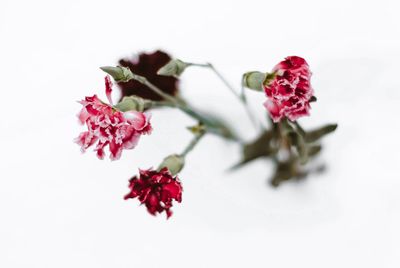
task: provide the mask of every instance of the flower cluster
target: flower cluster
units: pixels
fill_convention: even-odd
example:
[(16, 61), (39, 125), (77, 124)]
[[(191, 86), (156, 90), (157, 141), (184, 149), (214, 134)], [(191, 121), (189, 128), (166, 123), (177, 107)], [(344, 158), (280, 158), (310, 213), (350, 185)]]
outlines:
[(188, 101), (178, 94), (178, 79), (186, 69), (192, 66), (207, 68), (220, 78), (224, 85), (238, 97), (255, 126), (260, 125), (252, 114), (246, 98), (245, 91), (238, 93), (211, 63), (193, 63), (171, 58), (167, 53), (160, 51), (152, 53), (141, 53), (136, 60), (120, 60), (120, 66), (105, 66), (100, 68), (112, 77), (121, 90), (122, 99), (114, 106), (111, 96), (113, 86), (109, 76), (105, 76), (105, 91), (109, 103), (104, 102), (95, 95), (79, 102), (83, 107), (78, 115), (80, 123), (88, 128), (75, 139), (83, 152), (93, 145), (99, 159), (103, 159), (105, 155), (105, 147), (109, 148), (111, 160), (119, 159), (124, 149), (134, 149), (142, 135), (151, 134), (150, 115), (144, 112), (155, 107), (165, 107), (177, 109), (194, 119), (196, 124), (187, 128), (194, 136), (181, 153), (168, 155), (157, 169), (139, 170), (139, 174), (129, 180), (129, 192), (123, 199), (138, 199), (140, 203), (145, 205), (151, 216), (165, 212), (168, 219), (172, 214), (171, 208), (174, 202), (181, 203), (183, 188), (177, 175), (184, 168), (186, 155), (193, 150), (203, 136), (209, 133), (232, 142), (237, 142), (242, 148), (242, 158), (235, 168), (262, 157), (274, 159), (275, 173), (271, 179), (271, 185), (277, 186), (284, 181), (303, 178), (312, 171), (304, 166), (321, 151), (322, 147), (319, 141), (323, 136), (334, 131), (338, 125), (329, 124), (310, 131), (304, 130), (296, 120), (302, 116), (309, 115), (310, 103), (316, 100), (310, 83), (311, 73), (309, 66), (303, 58), (296, 56), (290, 56), (275, 66), (271, 73), (255, 71), (245, 73), (242, 78), (242, 87), (266, 93), (267, 100), (264, 104), (271, 118), (271, 127), (262, 129), (254, 141), (245, 144), (225, 121), (209, 111), (202, 112), (190, 105)]
[(273, 79), (265, 81), (264, 89), (268, 99), (264, 104), (274, 122), (278, 122), (283, 118), (287, 118), (293, 121), (304, 115), (309, 115), (310, 105), (310, 101), (313, 96), (313, 90), (310, 83), (311, 72), (307, 63), (303, 58), (295, 56), (290, 56), (275, 66), (272, 73)]
[(129, 180), (129, 184), (130, 192), (123, 199), (138, 198), (141, 203), (145, 205), (150, 214), (155, 215), (164, 211), (166, 212), (168, 218), (172, 215), (172, 211), (170, 209), (172, 206), (172, 201), (175, 200), (180, 203), (182, 199), (182, 187), (178, 177), (173, 177), (168, 168), (164, 167), (159, 171), (150, 169), (146, 170), (139, 170), (139, 177), (135, 176)]
[(108, 146), (110, 153), (110, 158), (113, 160), (119, 159), (123, 149), (133, 149), (137, 144), (141, 135), (146, 134), (150, 134), (152, 129), (150, 122), (150, 116), (144, 113), (135, 111), (121, 112), (113, 107), (111, 98), (112, 86), (110, 78), (107, 75), (105, 79), (106, 89), (106, 94), (110, 104), (103, 103), (96, 95), (89, 97), (79, 102), (83, 107), (78, 115), (79, 120), (81, 124), (86, 124), (88, 130), (83, 132), (76, 138), (76, 142), (80, 145), (83, 152), (97, 142), (95, 148), (98, 158), (103, 159), (105, 155), (104, 148)]

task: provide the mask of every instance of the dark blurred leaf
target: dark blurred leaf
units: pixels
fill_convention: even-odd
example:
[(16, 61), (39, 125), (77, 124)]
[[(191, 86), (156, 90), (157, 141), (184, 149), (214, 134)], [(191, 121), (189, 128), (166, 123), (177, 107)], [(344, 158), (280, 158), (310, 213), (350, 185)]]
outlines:
[(282, 131), (284, 135), (287, 135), (293, 132), (297, 132), (296, 131), (294, 123), (291, 122), (286, 119), (284, 119), (279, 123), (277, 124), (280, 124), (281, 128)]
[(260, 157), (265, 157), (270, 156), (273, 150), (272, 149), (270, 143), (271, 145), (271, 140), (273, 137), (273, 133), (272, 131), (268, 131), (266, 130), (255, 140), (252, 142), (243, 146), (242, 154), (242, 159), (239, 163), (232, 167), (232, 169), (238, 168), (243, 165), (247, 163)]
[(292, 178), (292, 174), (290, 171), (290, 169), (280, 169), (278, 168), (275, 173), (273, 177), (271, 179), (271, 185), (275, 187), (278, 187), (281, 182), (286, 181)]
[(309, 157), (313, 157), (317, 155), (322, 150), (322, 146), (320, 145), (311, 145), (313, 146), (309, 146), (308, 151), (308, 155)]
[(295, 158), (292, 158), (285, 162), (281, 162), (277, 165), (274, 176), (272, 177), (270, 182), (272, 186), (276, 187), (280, 185), (281, 182), (286, 181), (293, 179), (299, 179), (304, 177), (307, 176), (307, 172), (305, 172), (301, 171), (299, 167)]
[(309, 143), (314, 142), (318, 140), (324, 136), (336, 130), (338, 125), (336, 124), (330, 124), (325, 126), (324, 126), (315, 130), (307, 132), (305, 137), (305, 141)]
[(306, 133), (299, 123), (296, 120), (294, 123), (294, 128), (296, 132), (304, 138), (305, 138)]
[(293, 146), (295, 147), (298, 153), (300, 162), (302, 164), (304, 164), (308, 162), (308, 147), (304, 140), (303, 136), (301, 135), (297, 132), (291, 132), (290, 134), (289, 132), (289, 137)]

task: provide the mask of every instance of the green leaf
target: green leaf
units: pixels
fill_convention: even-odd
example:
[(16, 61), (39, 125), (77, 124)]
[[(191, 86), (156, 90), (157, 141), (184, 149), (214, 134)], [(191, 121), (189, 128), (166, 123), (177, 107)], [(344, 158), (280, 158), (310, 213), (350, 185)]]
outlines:
[(301, 135), (297, 132), (291, 132), (290, 134), (289, 132), (289, 137), (292, 143), (292, 144), (296, 149), (298, 153), (300, 162), (302, 164), (304, 164), (308, 162), (308, 155), (309, 155), (308, 151), (308, 147), (305, 142), (303, 136)]
[(323, 137), (324, 136), (336, 130), (338, 125), (336, 124), (329, 124), (315, 130), (307, 132), (305, 136), (305, 140), (307, 143), (311, 143), (316, 141)]
[(313, 146), (309, 146), (308, 151), (308, 157), (313, 157), (317, 155), (322, 150), (322, 146), (320, 145), (311, 145)]
[(306, 143), (305, 142), (305, 132), (300, 125), (296, 122), (292, 122), (288, 120), (282, 120), (281, 123), (282, 129), (283, 127), (284, 134), (288, 136), (292, 145), (293, 146), (294, 146), (299, 156), (300, 164), (304, 164), (308, 162), (308, 147)]
[(286, 181), (292, 178), (293, 176), (292, 171), (291, 173), (291, 168), (289, 163), (279, 163), (276, 169), (275, 173), (271, 179), (270, 183), (271, 183), (272, 186), (277, 187), (279, 186), (281, 182)]
[(303, 178), (307, 176), (307, 172), (301, 170), (295, 158), (292, 158), (287, 161), (283, 162), (279, 162), (276, 167), (275, 172), (270, 181), (271, 185), (275, 187), (278, 187), (282, 182), (294, 179), (298, 179)]

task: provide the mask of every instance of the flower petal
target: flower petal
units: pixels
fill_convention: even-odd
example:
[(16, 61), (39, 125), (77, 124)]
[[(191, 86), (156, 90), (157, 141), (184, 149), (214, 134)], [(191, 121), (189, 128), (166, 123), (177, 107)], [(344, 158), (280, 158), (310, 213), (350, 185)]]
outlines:
[(109, 75), (108, 74), (105, 78), (105, 89), (107, 98), (110, 104), (113, 105), (112, 96), (111, 98), (112, 89), (113, 83), (112, 85), (111, 79)]

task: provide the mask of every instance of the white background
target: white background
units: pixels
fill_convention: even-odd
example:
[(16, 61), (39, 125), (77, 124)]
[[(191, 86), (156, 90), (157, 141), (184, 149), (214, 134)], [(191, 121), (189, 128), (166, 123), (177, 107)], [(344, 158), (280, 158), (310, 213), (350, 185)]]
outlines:
[[(175, 1), (26, 1), (0, 0), (0, 39), (1, 115), (0, 134), (0, 267), (61, 267), (325, 267), (400, 267), (400, 244), (399, 105), (400, 19), (397, 1)], [(267, 185), (272, 166), (268, 161), (257, 161), (233, 174), (225, 170), (239, 159), (239, 147), (208, 135), (187, 159), (187, 166), (180, 175), (184, 188), (183, 203), (173, 206), (174, 216), (166, 222), (165, 215), (151, 217), (136, 200), (124, 201), (129, 177), (137, 173), (137, 168), (155, 166), (168, 154), (181, 151), (191, 136), (184, 128), (195, 122), (176, 111), (153, 111), (153, 135), (142, 138), (136, 150), (124, 151), (120, 161), (98, 160), (90, 149), (84, 156), (72, 141), (84, 128), (78, 125), (75, 115), (81, 107), (76, 101), (95, 93), (104, 98), (103, 74), (97, 67), (116, 64), (117, 58), (161, 48), (184, 60), (199, 62), (210, 61), (238, 86), (242, 72), (253, 70), (268, 71), (285, 56), (298, 55), (307, 59), (314, 73), (312, 82), (319, 101), (313, 105), (312, 116), (299, 120), (305, 127), (312, 127), (331, 122), (339, 122), (338, 131), (324, 140), (325, 150), (318, 161), (328, 163), (327, 173), (311, 177), (301, 183), (290, 182), (275, 190)], [(248, 140), (256, 135), (243, 110), (215, 76), (207, 70), (191, 69), (182, 76), (181, 91), (197, 107), (209, 108), (224, 116)], [(252, 108), (263, 119), (263, 94), (250, 93)]]

